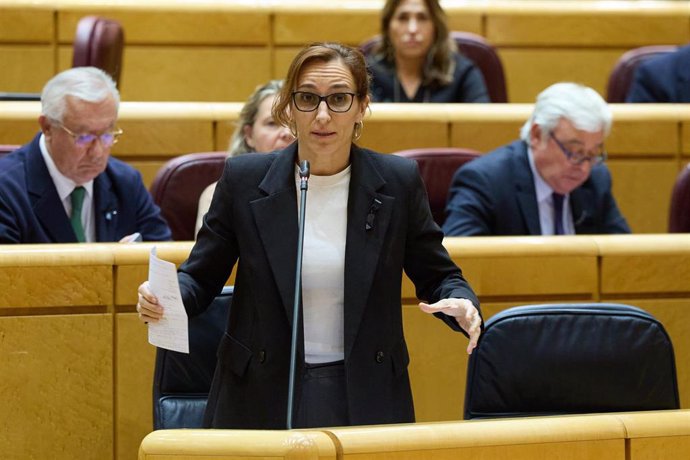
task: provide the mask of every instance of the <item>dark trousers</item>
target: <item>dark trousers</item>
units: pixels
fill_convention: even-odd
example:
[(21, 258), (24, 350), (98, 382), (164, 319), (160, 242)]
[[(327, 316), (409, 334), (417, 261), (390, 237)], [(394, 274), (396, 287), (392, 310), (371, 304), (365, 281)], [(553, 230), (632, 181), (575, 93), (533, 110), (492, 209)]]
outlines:
[(349, 426), (347, 397), (345, 385), (345, 370), (343, 361), (329, 363), (311, 364), (307, 363), (302, 384), (302, 393), (297, 415), (293, 427), (298, 428), (328, 427), (335, 426)]

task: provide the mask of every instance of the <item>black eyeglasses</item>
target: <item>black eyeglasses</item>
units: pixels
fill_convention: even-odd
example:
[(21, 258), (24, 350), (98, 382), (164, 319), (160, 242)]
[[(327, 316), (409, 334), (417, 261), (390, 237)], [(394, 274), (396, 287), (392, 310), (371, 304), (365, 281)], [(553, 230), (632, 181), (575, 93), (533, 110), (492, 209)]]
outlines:
[(321, 102), (325, 101), (328, 108), (332, 111), (337, 113), (341, 113), (349, 111), (354, 101), (355, 93), (344, 92), (334, 93), (323, 96), (310, 92), (300, 91), (296, 91), (292, 93), (293, 103), (298, 110), (304, 112), (311, 112), (317, 109)]
[(101, 142), (102, 146), (108, 148), (113, 146), (118, 140), (119, 136), (123, 134), (123, 129), (117, 129), (111, 132), (107, 132), (99, 135), (91, 134), (78, 134), (73, 132), (61, 123), (57, 122), (58, 125), (69, 135), (73, 138), (75, 146), (79, 148), (84, 148), (88, 147), (97, 139)]
[(575, 165), (579, 165), (587, 161), (594, 165), (604, 162), (607, 158), (607, 153), (603, 147), (599, 148), (599, 151), (594, 154), (590, 154), (584, 151), (585, 150), (574, 152), (568, 149), (555, 137), (553, 133), (550, 133), (550, 136), (570, 162)]

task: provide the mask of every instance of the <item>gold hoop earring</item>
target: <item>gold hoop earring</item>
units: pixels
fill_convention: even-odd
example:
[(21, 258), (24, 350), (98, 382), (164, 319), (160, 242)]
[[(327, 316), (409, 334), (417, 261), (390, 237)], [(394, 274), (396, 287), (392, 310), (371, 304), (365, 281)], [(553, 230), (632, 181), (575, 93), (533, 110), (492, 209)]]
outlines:
[(362, 134), (363, 130), (363, 121), (361, 121), (355, 123), (352, 137), (353, 142), (355, 142), (359, 140)]

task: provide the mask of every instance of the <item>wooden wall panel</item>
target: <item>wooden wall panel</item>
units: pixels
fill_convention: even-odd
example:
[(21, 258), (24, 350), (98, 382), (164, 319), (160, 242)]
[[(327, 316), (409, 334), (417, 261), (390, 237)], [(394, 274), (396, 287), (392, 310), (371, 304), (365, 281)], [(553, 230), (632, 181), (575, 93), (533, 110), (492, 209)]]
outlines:
[(286, 46), (296, 46), (300, 47), (312, 42), (337, 41), (354, 46), (379, 33), (380, 29), (380, 22), (378, 16), (378, 9), (370, 8), (364, 8), (352, 9), (344, 8), (337, 14), (331, 14), (328, 7), (323, 8), (316, 4), (312, 3), (311, 7), (303, 9), (276, 8), (273, 20), (273, 42), (277, 47)]
[(52, 44), (55, 32), (55, 25), (53, 19), (53, 11), (51, 7), (47, 5), (15, 5), (6, 3), (0, 6), (0, 42), (5, 43), (33, 43)]

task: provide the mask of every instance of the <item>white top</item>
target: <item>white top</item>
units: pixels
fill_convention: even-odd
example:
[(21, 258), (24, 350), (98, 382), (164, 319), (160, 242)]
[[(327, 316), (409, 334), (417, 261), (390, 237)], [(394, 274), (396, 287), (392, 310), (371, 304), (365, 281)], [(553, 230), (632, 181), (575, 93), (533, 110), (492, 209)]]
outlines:
[[(306, 200), (302, 271), (302, 287), (305, 351), (306, 363), (320, 363), (336, 361), (344, 359), (344, 271), (347, 219), (347, 210), (351, 169), (349, 165), (344, 171), (331, 176), (310, 176)], [(298, 210), (300, 205), (299, 173), (296, 167), (297, 198)]]
[(47, 149), (44, 136), (42, 133), (39, 140), (39, 146), (46, 165), (68, 218), (71, 216), (71, 193), (78, 185), (82, 185), (86, 190), (83, 203), (81, 216), (86, 242), (96, 242), (95, 225), (95, 217), (93, 209), (94, 205), (93, 192), (93, 179), (83, 184), (77, 184), (59, 171)]
[[(542, 235), (555, 235), (554, 224), (554, 206), (552, 196), (554, 191), (544, 180), (538, 172), (535, 165), (531, 148), (528, 147), (528, 155), (530, 167), (533, 175), (540, 220), (541, 231)], [(563, 202), (563, 212), (564, 216), (563, 225), (564, 234), (569, 235), (575, 234), (573, 219), (569, 203), (569, 194), (565, 194)]]

